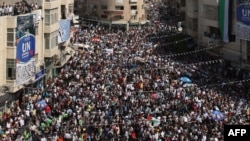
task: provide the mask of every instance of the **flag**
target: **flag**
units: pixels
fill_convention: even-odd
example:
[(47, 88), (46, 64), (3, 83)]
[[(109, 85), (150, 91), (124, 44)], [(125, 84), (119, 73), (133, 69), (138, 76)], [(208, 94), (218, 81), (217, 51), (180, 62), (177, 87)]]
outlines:
[(219, 21), (218, 19), (219, 23), (220, 35), (223, 42), (229, 42), (229, 0), (219, 0)]
[(136, 133), (133, 131), (131, 135), (132, 139), (136, 139)]
[(150, 115), (147, 116), (147, 121), (151, 121), (152, 120), (152, 116)]
[(151, 121), (152, 126), (155, 126), (153, 127), (158, 126), (161, 124), (159, 123), (161, 123), (159, 118), (155, 118), (153, 117)]

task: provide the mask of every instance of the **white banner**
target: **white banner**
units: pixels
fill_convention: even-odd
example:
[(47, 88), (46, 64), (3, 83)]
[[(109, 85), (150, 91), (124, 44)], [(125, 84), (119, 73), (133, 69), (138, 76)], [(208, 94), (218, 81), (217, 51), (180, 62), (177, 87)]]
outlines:
[(237, 25), (237, 29), (236, 27), (237, 31), (236, 33), (237, 37), (236, 35), (237, 39), (247, 40), (250, 41), (250, 27), (245, 25), (238, 22)]
[(34, 75), (36, 71), (35, 64), (35, 58), (33, 58), (28, 61), (29, 62), (23, 63), (21, 62), (16, 64), (16, 86), (23, 84), (27, 82), (33, 78), (34, 78)]

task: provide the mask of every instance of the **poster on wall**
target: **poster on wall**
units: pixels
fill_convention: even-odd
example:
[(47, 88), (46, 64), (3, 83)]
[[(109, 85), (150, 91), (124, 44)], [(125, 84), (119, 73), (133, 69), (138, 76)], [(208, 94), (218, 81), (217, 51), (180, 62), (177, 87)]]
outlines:
[(58, 43), (60, 43), (64, 42), (68, 40), (70, 36), (70, 19), (66, 19), (64, 20), (60, 20), (59, 23), (58, 38)]
[(237, 25), (236, 29), (237, 27), (236, 38), (239, 39), (246, 40), (250, 41), (250, 2), (249, 2), (245, 0), (237, 0), (236, 3), (236, 12), (237, 20), (236, 27)]
[(34, 37), (35, 31), (35, 16), (32, 14), (24, 16), (18, 16), (17, 19), (16, 38), (16, 86), (20, 85), (25, 83), (34, 77), (36, 71), (35, 68), (35, 35)]

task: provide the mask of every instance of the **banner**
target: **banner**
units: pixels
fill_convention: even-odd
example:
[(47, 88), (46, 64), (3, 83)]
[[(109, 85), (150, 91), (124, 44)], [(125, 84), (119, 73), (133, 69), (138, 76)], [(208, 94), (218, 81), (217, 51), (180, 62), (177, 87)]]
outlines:
[(236, 38), (239, 39), (246, 40), (250, 41), (250, 2), (248, 2), (244, 0), (237, 0), (236, 3), (236, 8), (237, 24), (236, 22), (237, 27)]
[(228, 31), (229, 25), (229, 0), (220, 0), (219, 3), (219, 26), (221, 38), (223, 42), (229, 42), (229, 29)]
[(18, 16), (17, 19), (16, 38), (16, 86), (20, 85), (25, 83), (34, 77), (36, 71), (35, 68), (35, 57), (34, 59), (35, 53), (35, 36), (34, 38), (35, 30), (35, 15), (31, 14), (30, 15), (24, 16)]
[(59, 28), (58, 33), (59, 31), (58, 39), (58, 43), (60, 43), (64, 42), (68, 40), (70, 36), (70, 19), (66, 19), (64, 20), (60, 20), (59, 23)]

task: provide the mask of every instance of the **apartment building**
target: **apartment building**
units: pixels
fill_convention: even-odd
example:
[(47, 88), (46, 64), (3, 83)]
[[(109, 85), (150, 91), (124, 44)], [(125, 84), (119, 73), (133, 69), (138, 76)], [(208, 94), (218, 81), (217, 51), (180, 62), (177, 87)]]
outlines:
[(117, 25), (122, 25), (126, 26), (131, 25), (142, 25), (146, 23), (147, 21), (145, 6), (148, 2), (148, 0), (76, 0), (75, 3), (75, 9), (79, 16), (87, 20), (90, 20), (97, 21), (102, 24)]
[[(56, 75), (57, 70), (61, 68), (70, 57), (73, 51), (69, 46), (69, 40), (71, 32), (70, 27), (71, 20), (72, 20), (74, 0), (28, 0), (24, 1), (20, 0), (7, 0), (9, 1), (0, 0), (0, 4), (12, 5), (13, 13), (0, 16), (0, 53), (1, 51), (0, 60), (0, 95), (7, 94), (5, 93), (13, 94), (27, 93), (27, 91), (35, 87), (42, 87), (45, 80), (49, 79)], [(14, 8), (15, 6), (15, 5), (26, 5), (28, 9), (35, 5), (36, 5), (37, 9), (28, 10), (21, 12)]]
[[(197, 39), (198, 43), (199, 43), (200, 47), (205, 47), (222, 46), (216, 49), (210, 51), (224, 58), (231, 63), (239, 66), (248, 68), (250, 65), (250, 45), (249, 38), (247, 34), (249, 30), (249, 23), (243, 24), (243, 29), (239, 29), (241, 24), (238, 18), (243, 18), (236, 15), (243, 16), (239, 14), (243, 11), (241, 10), (246, 10), (246, 11), (250, 10), (249, 6), (247, 6), (241, 9), (240, 5), (244, 5), (244, 1), (228, 0), (186, 0), (183, 9), (185, 9), (185, 29), (184, 27), (185, 32)], [(227, 27), (227, 41), (223, 36), (223, 28)], [(226, 22), (222, 24), (222, 17), (228, 17)], [(225, 8), (227, 11), (222, 12), (220, 9)], [(243, 37), (238, 31), (243, 33), (246, 32)], [(246, 5), (249, 5), (248, 2)]]

